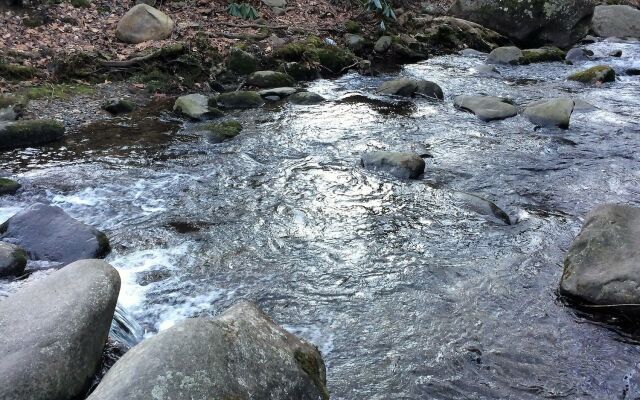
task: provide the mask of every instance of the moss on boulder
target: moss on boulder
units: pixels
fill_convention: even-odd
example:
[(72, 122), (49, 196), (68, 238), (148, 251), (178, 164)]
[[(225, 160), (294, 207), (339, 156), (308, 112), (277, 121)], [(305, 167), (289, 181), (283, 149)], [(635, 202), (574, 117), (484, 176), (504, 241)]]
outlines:
[(28, 80), (32, 78), (37, 75), (37, 70), (33, 67), (22, 65), (21, 64), (7, 63), (0, 60), (0, 77), (4, 78), (11, 81), (21, 81)]
[(263, 105), (264, 101), (258, 93), (251, 91), (240, 91), (236, 92), (223, 93), (213, 98), (210, 98), (208, 103), (211, 108), (217, 106), (219, 107), (229, 109), (239, 109), (256, 108)]
[(9, 194), (10, 195), (15, 193), (20, 189), (21, 185), (17, 182), (13, 180), (6, 178), (0, 178), (0, 195), (5, 195)]
[(346, 68), (354, 64), (358, 60), (356, 56), (348, 50), (335, 46), (327, 45), (318, 37), (313, 36), (303, 40), (290, 43), (279, 48), (274, 53), (274, 57), (285, 61), (305, 63), (319, 67), (320, 72), (324, 73), (337, 74), (341, 72)]
[(19, 148), (48, 143), (59, 139), (63, 136), (65, 129), (61, 123), (53, 120), (22, 120), (14, 122), (8, 123), (0, 125), (0, 149), (8, 149)]
[(238, 74), (243, 75), (249, 74), (256, 71), (258, 68), (258, 59), (252, 54), (248, 52), (236, 47), (231, 49), (228, 56), (228, 68), (232, 71)]
[(536, 49), (528, 49), (522, 50), (522, 57), (518, 61), (518, 63), (523, 65), (542, 62), (564, 61), (566, 56), (566, 52), (556, 47), (549, 46)]
[(204, 126), (204, 130), (207, 131), (207, 138), (210, 142), (215, 143), (219, 143), (226, 140), (230, 139), (236, 136), (241, 132), (243, 128), (241, 124), (238, 121), (232, 120), (225, 121), (216, 123), (210, 123)]
[(571, 75), (567, 78), (570, 80), (576, 81), (584, 83), (596, 83), (611, 82), (615, 81), (616, 76), (615, 71), (611, 67), (604, 65), (598, 65), (600, 66), (595, 66), (583, 71), (578, 72)]
[(295, 80), (290, 76), (282, 72), (274, 71), (257, 71), (248, 76), (247, 81), (246, 80), (247, 85), (253, 86), (261, 88), (266, 88), (289, 87), (295, 85)]

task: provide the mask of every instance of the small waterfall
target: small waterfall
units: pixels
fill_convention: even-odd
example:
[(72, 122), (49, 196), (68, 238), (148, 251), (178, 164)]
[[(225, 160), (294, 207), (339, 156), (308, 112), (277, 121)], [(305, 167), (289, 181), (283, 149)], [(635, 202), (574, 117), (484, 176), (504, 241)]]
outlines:
[(133, 347), (143, 339), (144, 335), (144, 330), (138, 322), (133, 317), (129, 312), (118, 303), (114, 315), (109, 335), (112, 340), (129, 348)]

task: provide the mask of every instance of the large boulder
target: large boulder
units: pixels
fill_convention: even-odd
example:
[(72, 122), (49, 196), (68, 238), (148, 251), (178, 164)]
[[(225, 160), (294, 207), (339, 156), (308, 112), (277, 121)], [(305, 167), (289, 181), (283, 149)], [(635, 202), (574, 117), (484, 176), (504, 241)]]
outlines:
[(119, 40), (129, 43), (139, 43), (151, 40), (160, 40), (168, 38), (172, 33), (174, 26), (174, 22), (171, 18), (161, 11), (146, 4), (138, 4), (125, 13), (119, 22), (116, 29), (116, 35)]
[(593, 32), (598, 36), (607, 37), (629, 37), (640, 38), (640, 10), (627, 5), (600, 5), (595, 8), (591, 23)]
[(176, 112), (193, 120), (205, 120), (223, 116), (223, 112), (215, 108), (210, 108), (208, 103), (209, 99), (208, 97), (201, 94), (189, 94), (177, 98), (172, 109)]
[(571, 116), (575, 106), (575, 103), (573, 99), (563, 97), (550, 100), (542, 100), (528, 105), (524, 110), (523, 115), (532, 123), (538, 127), (558, 127), (564, 129), (568, 129)]
[(505, 119), (517, 115), (517, 108), (502, 98), (487, 96), (475, 96), (461, 95), (454, 98), (454, 105), (459, 108), (470, 111), (476, 115), (480, 119), (484, 121), (488, 121)]
[(251, 86), (262, 88), (270, 88), (287, 87), (294, 86), (295, 82), (293, 78), (285, 73), (280, 72), (276, 71), (257, 71), (248, 76), (246, 83)]
[(202, 318), (188, 319), (140, 343), (124, 355), (109, 371), (88, 400), (145, 400), (151, 398), (179, 400), (212, 399), (327, 400), (329, 396), (326, 387), (325, 367), (322, 358), (315, 347), (282, 329), (252, 303), (242, 302), (235, 305), (216, 318)]
[(120, 279), (117, 271), (103, 260), (80, 260), (42, 279), (28, 285), (0, 302), (0, 399), (18, 399), (41, 400), (82, 398), (100, 362), (103, 348), (107, 339), (115, 308), (120, 287)]
[(26, 253), (19, 247), (10, 243), (0, 242), (0, 277), (13, 276), (19, 275), (23, 273), (27, 262)]
[(92, 227), (73, 218), (67, 214), (59, 207), (36, 203), (13, 216), (0, 226), (0, 239), (16, 244), (25, 249), (31, 259), (52, 261), (66, 264), (81, 259), (105, 257), (110, 249), (109, 242), (105, 234)]
[(417, 178), (424, 172), (425, 166), (425, 162), (418, 154), (410, 153), (383, 151), (365, 152), (361, 157), (361, 164), (365, 169), (377, 171), (383, 171), (401, 179), (413, 179)]
[(607, 204), (598, 207), (587, 215), (581, 231), (572, 244), (564, 260), (564, 271), (560, 285), (561, 293), (578, 299), (586, 303), (607, 305), (640, 304), (640, 208), (625, 205)]
[(506, 46), (497, 48), (491, 51), (487, 57), (487, 63), (492, 64), (500, 64), (525, 65), (533, 63), (559, 61), (563, 61), (566, 55), (564, 51), (556, 47), (551, 46), (547, 46), (539, 48), (526, 49), (522, 50), (513, 46)]
[(406, 97), (423, 96), (442, 100), (444, 96), (443, 92), (439, 85), (430, 81), (402, 78), (383, 82), (379, 87), (377, 91), (379, 94), (388, 95), (393, 95)]
[(64, 134), (65, 130), (64, 125), (56, 121), (50, 120), (19, 120), (19, 121), (4, 123), (0, 122), (0, 150), (29, 147), (49, 143), (60, 139)]
[(595, 66), (582, 71), (577, 72), (569, 76), (567, 79), (583, 83), (595, 83), (614, 82), (616, 78), (616, 74), (614, 69), (609, 66), (605, 65), (598, 65), (600, 66)]
[(596, 0), (532, 0), (528, 1), (512, 0), (456, 0), (450, 11), (451, 15), (470, 20), (507, 36), (519, 44), (530, 46), (535, 46), (543, 44), (550, 44), (561, 47), (567, 47), (573, 44), (586, 35), (589, 26), (589, 18), (593, 12)]

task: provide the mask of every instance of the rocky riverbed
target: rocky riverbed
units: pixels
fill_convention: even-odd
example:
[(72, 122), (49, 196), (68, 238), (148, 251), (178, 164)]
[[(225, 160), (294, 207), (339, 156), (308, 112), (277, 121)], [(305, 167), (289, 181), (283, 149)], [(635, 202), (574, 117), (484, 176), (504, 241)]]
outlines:
[[(87, 235), (76, 258), (103, 256), (119, 272), (121, 287), (111, 338), (127, 347), (143, 341), (120, 360), (91, 398), (120, 398), (150, 382), (127, 372), (148, 367), (149, 379), (164, 375), (166, 365), (187, 371), (181, 359), (165, 365), (154, 364), (165, 346), (218, 339), (235, 326), (259, 326), (265, 337), (239, 334), (236, 339), (255, 354), (270, 348), (269, 362), (290, 367), (281, 392), (338, 399), (437, 398), (449, 399), (634, 398), (640, 396), (638, 329), (629, 313), (600, 313), (589, 305), (634, 300), (632, 289), (622, 298), (593, 288), (602, 282), (587, 278), (590, 290), (584, 293), (570, 276), (599, 258), (581, 256), (581, 244), (610, 234), (610, 221), (621, 221), (614, 234), (631, 244), (619, 265), (626, 270), (638, 252), (633, 248), (640, 194), (639, 158), (640, 78), (629, 72), (640, 68), (640, 44), (637, 40), (600, 39), (580, 46), (582, 57), (567, 63), (554, 52), (502, 49), (490, 55), (476, 52), (444, 56), (405, 66), (401, 72), (372, 77), (354, 72), (333, 80), (319, 80), (290, 89), (218, 97), (203, 92), (175, 104), (173, 99), (157, 99), (148, 104), (139, 101), (135, 110), (69, 130), (62, 138), (42, 146), (4, 150), (0, 156), (5, 175), (21, 184), (0, 197), (3, 239), (30, 248), (27, 262), (11, 248), (0, 250), (17, 258), (0, 284), (3, 305), (43, 279), (61, 279), (51, 269), (69, 260), (54, 259), (55, 245), (40, 258), (19, 228), (36, 202), (57, 206), (69, 216), (49, 209), (56, 227), (71, 226)], [(321, 360), (313, 347), (281, 331), (255, 306), (237, 301), (249, 299), (289, 332), (317, 346)], [(606, 202), (626, 204), (630, 209), (605, 208), (585, 216)], [(610, 67), (614, 76), (585, 71)], [(570, 303), (561, 293), (588, 300)], [(102, 262), (96, 270), (113, 277)], [(241, 371), (248, 368), (240, 362), (228, 364)], [(568, 253), (568, 268), (563, 279), (563, 262)], [(635, 282), (635, 274), (615, 278)], [(201, 354), (196, 344), (188, 350)]]

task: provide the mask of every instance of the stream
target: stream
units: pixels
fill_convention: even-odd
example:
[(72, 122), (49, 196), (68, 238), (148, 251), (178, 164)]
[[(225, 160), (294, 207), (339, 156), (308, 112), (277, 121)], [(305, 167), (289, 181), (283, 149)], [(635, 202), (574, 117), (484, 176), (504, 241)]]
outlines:
[[(405, 66), (400, 72), (377, 77), (349, 74), (338, 79), (313, 81), (307, 87), (331, 100), (316, 106), (273, 104), (258, 110), (229, 112), (245, 126), (240, 136), (221, 144), (208, 144), (191, 123), (177, 121), (162, 102), (130, 117), (116, 118), (84, 127), (51, 146), (0, 152), (0, 165), (24, 184), (17, 196), (0, 197), (0, 222), (35, 201), (55, 204), (79, 220), (105, 231), (114, 249), (107, 259), (122, 275), (119, 309), (126, 323), (111, 330), (114, 337), (131, 344), (189, 317), (217, 315), (239, 299), (251, 299), (286, 329), (313, 342), (323, 354), (331, 399), (640, 399), (640, 345), (615, 324), (600, 322), (565, 305), (557, 293), (564, 255), (580, 228), (585, 214), (599, 203), (614, 202), (640, 205), (640, 76), (624, 75), (626, 68), (640, 68), (640, 42), (602, 42), (586, 46), (602, 59), (567, 65), (558, 62), (518, 66), (498, 66), (501, 77), (479, 77), (473, 68), (483, 62), (482, 58), (453, 55)], [(574, 111), (569, 130), (535, 129), (523, 116), (487, 123), (453, 107), (454, 95), (481, 94), (508, 97), (519, 107), (540, 99), (567, 96), (592, 104)], [(371, 93), (383, 81), (400, 75), (435, 81), (445, 90), (445, 102), (413, 98), (413, 107), (340, 100), (354, 93)], [(358, 166), (361, 153), (378, 149), (416, 152), (427, 156), (424, 178), (406, 182)], [(565, 80), (569, 74), (597, 64), (611, 64), (619, 75), (615, 83), (591, 86)], [(474, 210), (454, 194), (461, 190), (493, 201), (511, 217), (511, 226)], [(0, 281), (0, 297), (49, 272), (46, 263), (30, 262), (31, 276), (23, 281)], [(623, 50), (621, 59), (607, 56), (614, 48)]]

